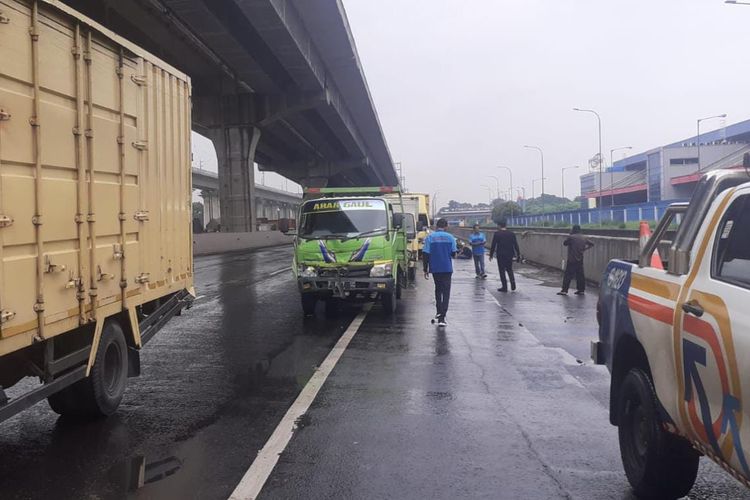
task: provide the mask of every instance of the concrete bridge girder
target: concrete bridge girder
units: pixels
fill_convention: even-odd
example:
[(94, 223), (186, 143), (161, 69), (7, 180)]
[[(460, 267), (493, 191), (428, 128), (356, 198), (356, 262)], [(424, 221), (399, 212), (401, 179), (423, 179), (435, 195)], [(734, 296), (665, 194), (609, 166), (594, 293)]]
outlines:
[(255, 226), (253, 196), (253, 161), (299, 183), (314, 186), (393, 184), (398, 182), (342, 5), (340, 0), (61, 0), (192, 76), (193, 128), (214, 141), (220, 163), (220, 196), (225, 222), (233, 230), (252, 230)]

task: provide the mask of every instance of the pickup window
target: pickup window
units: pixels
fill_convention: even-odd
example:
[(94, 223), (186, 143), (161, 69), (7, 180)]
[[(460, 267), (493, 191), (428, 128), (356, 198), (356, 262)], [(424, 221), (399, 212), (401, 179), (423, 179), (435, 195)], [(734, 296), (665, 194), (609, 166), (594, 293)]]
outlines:
[(712, 275), (716, 279), (747, 288), (750, 288), (750, 229), (750, 195), (744, 195), (735, 200), (729, 208), (720, 226), (715, 250)]

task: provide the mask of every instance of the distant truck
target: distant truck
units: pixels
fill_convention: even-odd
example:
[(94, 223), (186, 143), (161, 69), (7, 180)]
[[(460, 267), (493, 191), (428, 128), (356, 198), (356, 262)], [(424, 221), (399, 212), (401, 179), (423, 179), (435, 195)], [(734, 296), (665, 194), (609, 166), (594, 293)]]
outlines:
[(406, 193), (402, 194), (396, 193), (385, 196), (393, 203), (395, 211), (401, 210), (405, 214), (404, 223), (407, 235), (407, 245), (408, 261), (407, 276), (408, 282), (416, 282), (417, 270), (420, 264), (421, 253), (424, 243), (424, 235), (421, 240), (418, 237), (418, 225), (419, 227), (419, 232), (425, 233), (424, 222), (420, 225), (417, 221), (425, 219), (426, 214), (421, 214), (422, 200), (421, 195)]
[[(690, 203), (672, 204), (642, 253), (639, 262), (612, 260), (604, 274), (598, 306), (599, 340), (591, 345), (594, 362), (607, 365), (611, 372), (610, 421), (619, 428), (619, 441), (625, 472), (637, 496), (651, 498), (680, 498), (690, 491), (697, 475), (699, 455), (707, 455), (745, 485), (750, 485), (750, 236), (750, 170), (736, 169), (710, 173), (701, 180)], [(664, 269), (652, 267), (652, 257), (661, 245), (670, 247), (665, 255)], [(679, 228), (672, 243), (662, 242), (669, 228), (679, 223)]]
[(429, 233), (432, 226), (432, 222), (430, 215), (430, 195), (421, 193), (408, 193), (404, 195), (417, 201), (417, 236), (419, 256), (421, 257), (422, 249), (424, 244), (424, 240)]
[[(0, 34), (0, 237), (0, 422), (47, 397), (52, 410), (64, 415), (103, 416), (114, 412), (122, 399), (128, 376), (139, 375), (139, 350), (173, 316), (189, 305), (193, 291), (190, 144), (191, 125), (190, 80), (186, 75), (59, 2), (2, 0)], [(40, 385), (19, 384), (26, 377), (38, 377)]]
[(395, 312), (402, 289), (406, 284), (408, 261), (406, 243), (407, 237), (402, 206), (393, 207), (401, 202), (385, 196), (390, 193), (398, 194), (398, 188), (384, 187), (361, 187), (357, 188), (307, 188), (299, 213), (298, 231), (296, 235), (293, 267), (301, 296), (302, 309), (305, 315), (313, 315), (318, 301), (325, 301), (327, 313), (335, 312), (338, 300), (363, 301), (380, 299), (386, 312), (390, 314)]

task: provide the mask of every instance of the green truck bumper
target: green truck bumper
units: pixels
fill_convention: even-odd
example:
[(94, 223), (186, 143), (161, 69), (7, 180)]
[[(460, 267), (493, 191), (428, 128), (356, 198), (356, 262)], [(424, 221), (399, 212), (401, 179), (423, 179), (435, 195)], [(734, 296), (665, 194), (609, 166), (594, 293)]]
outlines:
[(391, 293), (395, 287), (395, 279), (392, 277), (374, 278), (364, 277), (353, 277), (339, 276), (337, 277), (302, 277), (298, 278), (298, 285), (299, 289), (302, 294), (313, 294), (343, 298), (369, 298), (374, 294)]

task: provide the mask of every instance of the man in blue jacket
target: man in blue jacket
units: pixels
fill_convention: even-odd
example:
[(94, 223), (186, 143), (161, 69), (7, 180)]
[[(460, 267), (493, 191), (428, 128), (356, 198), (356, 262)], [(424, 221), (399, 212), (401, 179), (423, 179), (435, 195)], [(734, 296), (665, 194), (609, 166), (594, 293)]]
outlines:
[(484, 255), (485, 251), (486, 237), (484, 233), (480, 232), (479, 226), (478, 224), (474, 224), (472, 233), (470, 234), (469, 239), (472, 249), (474, 264), (475, 266), (476, 278), (486, 278), (487, 276), (485, 270)]
[(432, 273), (435, 286), (436, 307), (437, 313), (435, 318), (439, 327), (447, 326), (446, 317), (449, 304), (453, 268), (452, 261), (457, 251), (456, 239), (450, 234), (445, 231), (448, 225), (446, 219), (442, 218), (437, 221), (437, 231), (430, 234), (424, 241), (423, 260), (425, 279), (429, 279), (429, 274)]

